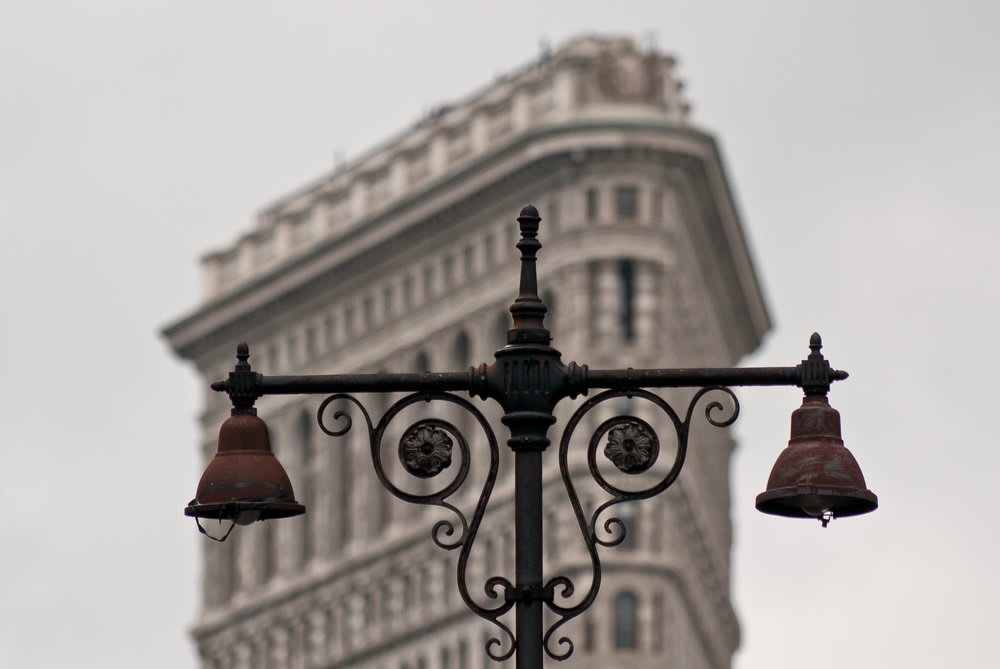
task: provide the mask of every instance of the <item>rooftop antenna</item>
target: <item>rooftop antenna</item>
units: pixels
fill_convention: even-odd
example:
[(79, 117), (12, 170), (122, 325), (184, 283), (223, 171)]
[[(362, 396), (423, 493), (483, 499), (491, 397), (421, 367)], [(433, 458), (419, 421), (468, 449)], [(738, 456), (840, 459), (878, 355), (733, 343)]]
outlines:
[(657, 41), (658, 43), (657, 33), (653, 30), (648, 30), (644, 35), (644, 39), (645, 45), (649, 51), (654, 52), (657, 50), (658, 46)]
[(540, 51), (540, 61), (544, 62), (550, 58), (551, 54), (551, 46), (548, 37), (542, 36), (539, 41)]

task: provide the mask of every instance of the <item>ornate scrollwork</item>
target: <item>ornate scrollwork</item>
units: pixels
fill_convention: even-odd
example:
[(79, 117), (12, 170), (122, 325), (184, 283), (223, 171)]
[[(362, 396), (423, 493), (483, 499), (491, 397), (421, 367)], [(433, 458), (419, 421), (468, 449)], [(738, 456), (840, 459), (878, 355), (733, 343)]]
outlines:
[[(668, 402), (653, 393), (638, 389), (608, 390), (597, 395), (582, 404), (569, 420), (563, 432), (559, 450), (559, 468), (576, 518), (592, 562), (593, 575), (590, 586), (582, 600), (574, 605), (565, 604), (573, 596), (575, 589), (572, 579), (562, 575), (551, 578), (545, 585), (546, 604), (559, 618), (547, 628), (543, 641), (545, 652), (554, 659), (563, 660), (572, 655), (574, 645), (565, 635), (555, 640), (556, 648), (551, 647), (554, 635), (559, 628), (588, 609), (595, 600), (600, 588), (602, 573), (597, 546), (617, 546), (625, 540), (626, 527), (621, 518), (610, 516), (603, 523), (604, 536), (599, 536), (597, 530), (598, 520), (607, 509), (624, 502), (648, 499), (662, 493), (675, 482), (685, 461), (691, 421), (695, 407), (706, 394), (717, 391), (727, 394), (733, 402), (732, 416), (717, 419), (718, 412), (726, 410), (719, 401), (710, 402), (705, 409), (706, 420), (713, 426), (726, 427), (733, 424), (739, 415), (739, 402), (731, 389), (719, 385), (701, 389), (691, 398), (683, 420)], [(598, 506), (588, 519), (573, 483), (569, 466), (569, 445), (576, 429), (584, 417), (598, 405), (618, 397), (636, 398), (650, 402), (667, 416), (673, 425), (677, 436), (677, 449), (669, 471), (653, 484), (638, 490), (625, 490), (611, 483), (599, 469), (596, 455), (601, 442), (607, 434), (604, 455), (623, 473), (635, 475), (648, 471), (655, 463), (659, 454), (659, 440), (651, 426), (635, 416), (616, 416), (601, 423), (590, 438), (587, 453), (588, 467), (592, 477), (612, 498)]]
[[(460, 550), (456, 576), (460, 594), (466, 604), (473, 612), (497, 626), (504, 635), (487, 639), (486, 652), (495, 661), (504, 661), (514, 655), (517, 645), (513, 631), (498, 619), (514, 607), (515, 602), (505, 595), (515, 589), (507, 578), (492, 575), (484, 583), (485, 596), (491, 601), (500, 601), (496, 608), (483, 607), (471, 597), (467, 577), (468, 559), (496, 481), (499, 464), (499, 447), (494, 431), (482, 413), (466, 399), (444, 392), (427, 392), (408, 395), (391, 405), (375, 426), (364, 407), (355, 397), (345, 394), (331, 395), (321, 404), (318, 414), (318, 422), (322, 432), (337, 438), (346, 435), (352, 428), (351, 416), (345, 411), (337, 410), (333, 418), (343, 424), (333, 431), (325, 425), (323, 415), (331, 403), (338, 401), (350, 401), (361, 411), (366, 423), (372, 460), (376, 475), (384, 488), (397, 498), (410, 503), (438, 506), (454, 514), (461, 526), (461, 532), (456, 533), (456, 523), (451, 520), (440, 520), (432, 527), (431, 538), (438, 547), (445, 550)], [(490, 452), (490, 466), (472, 517), (468, 520), (461, 510), (447, 500), (467, 481), (471, 463), (469, 443), (463, 433), (450, 422), (435, 418), (417, 420), (404, 431), (397, 449), (400, 461), (406, 473), (421, 479), (431, 479), (452, 466), (452, 456), (456, 446), (460, 456), (456, 475), (438, 490), (423, 494), (404, 491), (389, 479), (382, 457), (382, 442), (389, 424), (406, 408), (416, 404), (434, 401), (451, 403), (470, 413), (484, 432)], [(509, 644), (508, 650), (502, 651), (505, 638)]]

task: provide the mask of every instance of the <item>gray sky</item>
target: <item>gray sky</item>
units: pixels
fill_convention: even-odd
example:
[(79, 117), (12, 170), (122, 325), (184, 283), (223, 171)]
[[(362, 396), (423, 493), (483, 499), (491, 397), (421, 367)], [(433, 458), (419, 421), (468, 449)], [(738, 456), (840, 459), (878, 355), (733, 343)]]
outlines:
[(537, 55), (542, 37), (557, 46), (582, 31), (647, 36), (678, 56), (697, 123), (719, 134), (776, 325), (752, 365), (794, 365), (806, 354), (809, 333), (820, 331), (831, 363), (852, 373), (830, 396), (843, 417), (844, 433), (882, 507), (868, 517), (835, 521), (830, 528), (762, 516), (752, 506), (788, 433), (788, 414), (800, 401), (794, 390), (744, 390), (739, 452), (734, 464), (734, 596), (744, 633), (736, 669), (994, 666), (1000, 597), (994, 492), (1000, 467), (990, 388), (1000, 372), (990, 339), (999, 329), (994, 190), (1000, 178), (1000, 46), (997, 3), (907, 1), (605, 2), (290, 2), (169, 0), (39, 1), (0, 4), (0, 282), (3, 298), (0, 359), (0, 446), (4, 455), (0, 547), (0, 665), (14, 667), (194, 667), (194, 653), (185, 633), (198, 610), (200, 536), (181, 515), (200, 474), (194, 450), (201, 389), (192, 371), (174, 359), (156, 333), (163, 324), (192, 309), (199, 299), (198, 256), (235, 240), (258, 208), (331, 169), (335, 149), (350, 158), (415, 121), (431, 105), (458, 98)]

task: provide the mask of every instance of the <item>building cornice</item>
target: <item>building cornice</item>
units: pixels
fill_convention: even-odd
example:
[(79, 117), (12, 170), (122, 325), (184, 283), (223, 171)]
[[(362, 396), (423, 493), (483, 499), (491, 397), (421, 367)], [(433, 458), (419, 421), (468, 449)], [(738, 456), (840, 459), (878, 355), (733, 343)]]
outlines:
[[(509, 198), (513, 192), (532, 195), (540, 177), (561, 166), (628, 159), (685, 168), (706, 195), (698, 199), (710, 205), (712, 200), (732, 202), (715, 143), (710, 135), (689, 127), (680, 128), (657, 122), (620, 120), (588, 121), (536, 129), (487, 156), (483, 156), (461, 173), (448, 176), (395, 203), (392, 207), (363, 220), (338, 237), (319, 242), (302, 255), (291, 258), (230, 293), (213, 300), (163, 331), (181, 356), (194, 358), (229, 326), (242, 323), (266, 312), (273, 319), (275, 308), (290, 309), (292, 296), (344, 269), (347, 264), (377, 253), (386, 245), (428, 229), (496, 205), (497, 198)], [(726, 263), (734, 267), (757, 315), (752, 316), (754, 331), (766, 332), (767, 314), (734, 210), (717, 212), (708, 223), (716, 228), (707, 233), (725, 237), (721, 245), (731, 254)]]

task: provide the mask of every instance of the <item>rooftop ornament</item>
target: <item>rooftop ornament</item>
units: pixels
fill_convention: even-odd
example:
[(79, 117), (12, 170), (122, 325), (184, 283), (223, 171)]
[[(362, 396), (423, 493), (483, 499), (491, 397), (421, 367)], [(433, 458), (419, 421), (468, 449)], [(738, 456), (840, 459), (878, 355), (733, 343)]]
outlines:
[[(390, 493), (407, 502), (444, 508), (454, 517), (434, 524), (431, 540), (443, 550), (458, 551), (457, 582), (462, 598), (473, 612), (496, 625), (499, 631), (487, 642), (486, 653), (499, 662), (516, 655), (517, 669), (541, 669), (544, 653), (559, 661), (573, 653), (573, 642), (557, 630), (593, 605), (601, 585), (601, 564), (598, 547), (614, 547), (625, 540), (625, 523), (611, 511), (598, 532), (598, 518), (618, 504), (652, 498), (672, 486), (684, 465), (694, 412), (708, 394), (729, 396), (729, 407), (714, 399), (703, 407), (707, 423), (720, 428), (733, 424), (740, 412), (733, 386), (798, 386), (804, 391), (803, 405), (792, 413), (791, 439), (777, 459), (764, 492), (755, 499), (759, 511), (780, 516), (818, 519), (825, 528), (831, 519), (867, 513), (877, 508), (877, 496), (868, 489), (858, 464), (841, 439), (839, 414), (826, 399), (832, 382), (847, 379), (847, 372), (832, 369), (822, 354), (820, 335), (811, 335), (809, 356), (795, 367), (593, 370), (573, 362), (564, 365), (543, 322), (547, 309), (538, 295), (536, 265), (540, 216), (530, 204), (519, 214), (521, 266), (519, 294), (510, 308), (514, 324), (493, 363), (453, 373), (264, 376), (251, 370), (247, 343), (237, 346), (237, 365), (227, 380), (211, 384), (214, 390), (228, 393), (234, 409), (220, 430), (218, 452), (206, 470), (185, 514), (196, 518), (231, 522), (226, 538), (235, 526), (304, 514), (306, 507), (296, 502), (289, 477), (271, 450), (267, 427), (256, 414), (255, 400), (266, 395), (327, 394), (316, 419), (325, 434), (340, 438), (352, 429), (352, 417), (342, 410), (334, 412), (335, 430), (323, 418), (331, 404), (347, 401), (363, 416), (376, 477)], [(502, 576), (489, 576), (484, 583), (493, 607), (480, 605), (469, 594), (467, 562), (497, 478), (500, 450), (495, 432), (481, 411), (458, 392), (498, 402), (504, 412), (501, 422), (509, 429), (508, 447), (514, 451), (516, 572), (515, 583)], [(558, 446), (559, 471), (592, 563), (592, 581), (583, 597), (576, 596), (573, 579), (560, 575), (543, 582), (542, 529), (542, 452), (551, 444), (546, 432), (556, 421), (553, 411), (560, 400), (586, 395), (599, 390), (576, 409), (564, 428)], [(447, 500), (465, 484), (470, 468), (470, 448), (466, 436), (451, 422), (434, 418), (419, 419), (404, 431), (397, 450), (404, 471), (415, 477), (428, 480), (457, 465), (453, 478), (433, 492), (415, 495), (396, 486), (387, 475), (381, 447), (388, 425), (407, 407), (424, 402), (447, 402), (469, 413), (484, 433), (490, 454), (489, 470), (471, 518)], [(602, 422), (590, 437), (586, 456), (591, 476), (611, 498), (587, 515), (570, 475), (569, 452), (573, 437), (585, 416), (600, 405), (621, 396), (645, 401), (660, 411), (676, 432), (677, 445), (668, 471), (641, 490), (625, 490), (601, 473), (597, 457), (602, 454), (616, 469), (631, 476), (650, 472), (660, 454), (660, 441), (652, 425), (636, 416), (618, 415)], [(375, 421), (354, 393), (409, 392)], [(696, 392), (682, 412), (649, 389), (694, 388)], [(513, 610), (516, 622), (513, 631), (500, 618)], [(552, 624), (544, 625), (543, 607), (554, 613)], [(638, 481), (648, 484), (651, 473)]]

